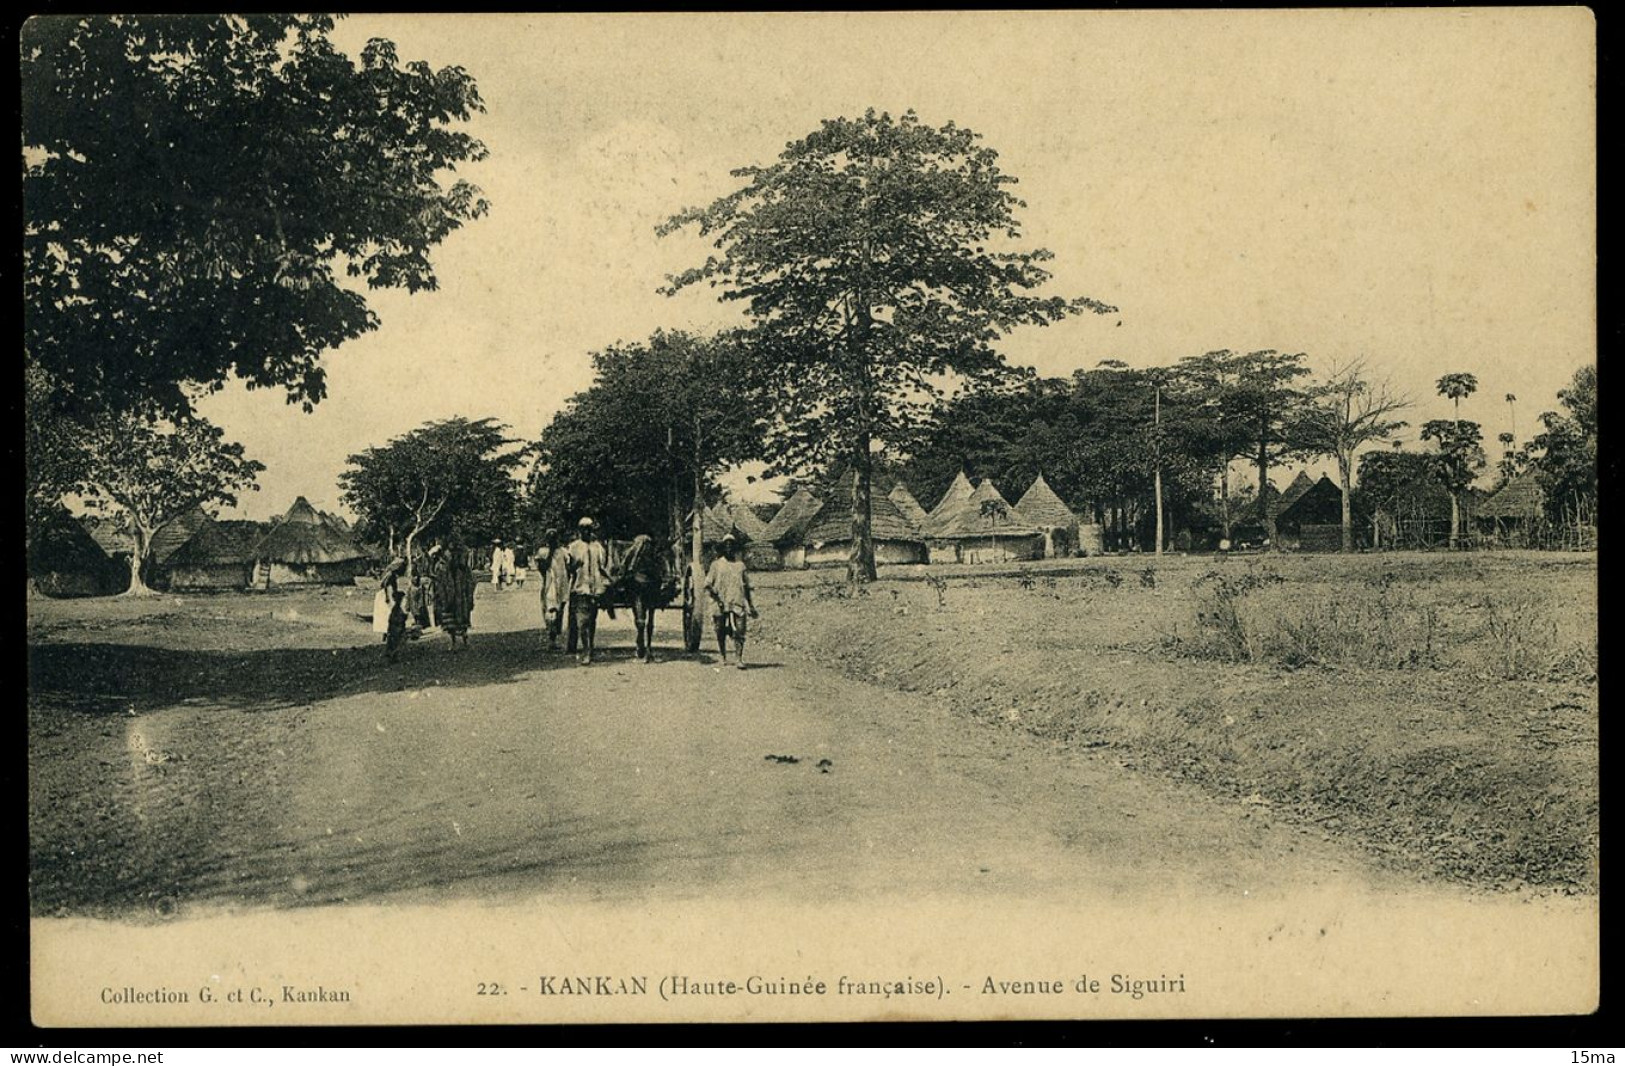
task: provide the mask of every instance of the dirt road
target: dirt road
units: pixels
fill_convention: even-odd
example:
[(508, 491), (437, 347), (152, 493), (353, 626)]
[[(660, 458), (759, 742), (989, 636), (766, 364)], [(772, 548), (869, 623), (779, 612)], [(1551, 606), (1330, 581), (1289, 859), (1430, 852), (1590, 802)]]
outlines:
[[(295, 610), (299, 647), (238, 653), (202, 625), (191, 649), (163, 651), (49, 638), (35, 649), (31, 798), (35, 913), (194, 913), (216, 907), (516, 897), (561, 893), (590, 899), (695, 898), (714, 892), (828, 900), (883, 894), (1103, 898), (1173, 892), (1256, 897), (1321, 885), (1368, 885), (1377, 874), (1317, 833), (1273, 821), (1266, 806), (1220, 803), (1192, 789), (1123, 769), (1104, 753), (1075, 753), (951, 716), (932, 700), (850, 681), (758, 639), (746, 671), (677, 655), (674, 614), (664, 615), (659, 662), (632, 661), (628, 618), (601, 624), (602, 662), (586, 668), (539, 647), (530, 593), (497, 593), (483, 585), (471, 646), (454, 650), (439, 637), (410, 645), (401, 665), (387, 666), (344, 602)], [(66, 676), (100, 672), (114, 679), (118, 701), (95, 709), (52, 707)]]

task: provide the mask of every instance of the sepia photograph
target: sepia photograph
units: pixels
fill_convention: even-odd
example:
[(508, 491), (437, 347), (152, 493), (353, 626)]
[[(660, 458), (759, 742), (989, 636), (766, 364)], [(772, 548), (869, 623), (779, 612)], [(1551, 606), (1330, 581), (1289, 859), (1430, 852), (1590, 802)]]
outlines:
[(1596, 19), (1585, 7), (1214, 11), (35, 16), (20, 29), (26, 457), (28, 910), (32, 1020), (40, 1027), (1421, 1017), (1589, 1014), (1599, 1003)]

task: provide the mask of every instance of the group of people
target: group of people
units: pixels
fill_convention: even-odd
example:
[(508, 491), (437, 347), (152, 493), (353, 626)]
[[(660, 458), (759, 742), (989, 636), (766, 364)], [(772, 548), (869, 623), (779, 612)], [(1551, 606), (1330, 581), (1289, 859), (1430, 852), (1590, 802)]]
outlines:
[(438, 542), (431, 546), (426, 556), (427, 572), (416, 571), (402, 587), (409, 569), (405, 558), (394, 560), (382, 574), (374, 610), (374, 628), (383, 630), (387, 659), (396, 661), (401, 645), (413, 631), (438, 627), (449, 636), (454, 646), (460, 640), (466, 647), (474, 603), (474, 578), (468, 551), (460, 545), (449, 546)]
[[(638, 535), (620, 558), (614, 560), (593, 519), (582, 517), (567, 545), (556, 529), (549, 530), (531, 559), (540, 577), (544, 635), (550, 650), (557, 650), (560, 636), (566, 636), (566, 650), (582, 665), (592, 664), (596, 648), (596, 624), (601, 609), (613, 619), (617, 601), (631, 605), (636, 632), (636, 659), (652, 662), (655, 612), (674, 598), (676, 582), (665, 554), (648, 535)], [(467, 549), (436, 544), (429, 551), (428, 575), (417, 574), (402, 588), (407, 566), (405, 560), (394, 561), (381, 578), (374, 628), (383, 628), (387, 657), (394, 662), (411, 626), (440, 629), (466, 645), (474, 601), (474, 579)], [(719, 652), (726, 665), (731, 642), (735, 666), (743, 669), (747, 619), (758, 617), (739, 542), (731, 535), (722, 541), (719, 554), (706, 570), (703, 591), (709, 603)], [(506, 581), (513, 581), (513, 553), (498, 541), (493, 549), (492, 582), (502, 588), (506, 560)]]

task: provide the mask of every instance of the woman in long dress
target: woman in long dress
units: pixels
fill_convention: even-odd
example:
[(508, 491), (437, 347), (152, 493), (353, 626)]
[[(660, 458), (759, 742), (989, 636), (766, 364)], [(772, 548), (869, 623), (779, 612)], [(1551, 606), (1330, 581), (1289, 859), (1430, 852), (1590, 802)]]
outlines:
[(438, 543), (431, 550), (433, 583), (437, 609), (437, 621), (455, 644), (460, 637), (466, 647), (474, 602), (474, 579), (466, 550), (457, 545), (447, 549)]

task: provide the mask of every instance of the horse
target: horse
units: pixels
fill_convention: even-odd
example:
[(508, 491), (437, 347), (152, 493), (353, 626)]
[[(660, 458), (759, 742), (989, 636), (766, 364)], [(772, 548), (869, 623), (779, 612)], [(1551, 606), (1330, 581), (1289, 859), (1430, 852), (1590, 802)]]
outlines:
[(665, 551), (660, 550), (648, 534), (639, 534), (619, 557), (614, 566), (615, 579), (609, 599), (613, 602), (629, 603), (632, 609), (636, 635), (636, 657), (640, 662), (652, 661), (656, 609), (670, 601), (674, 590)]

